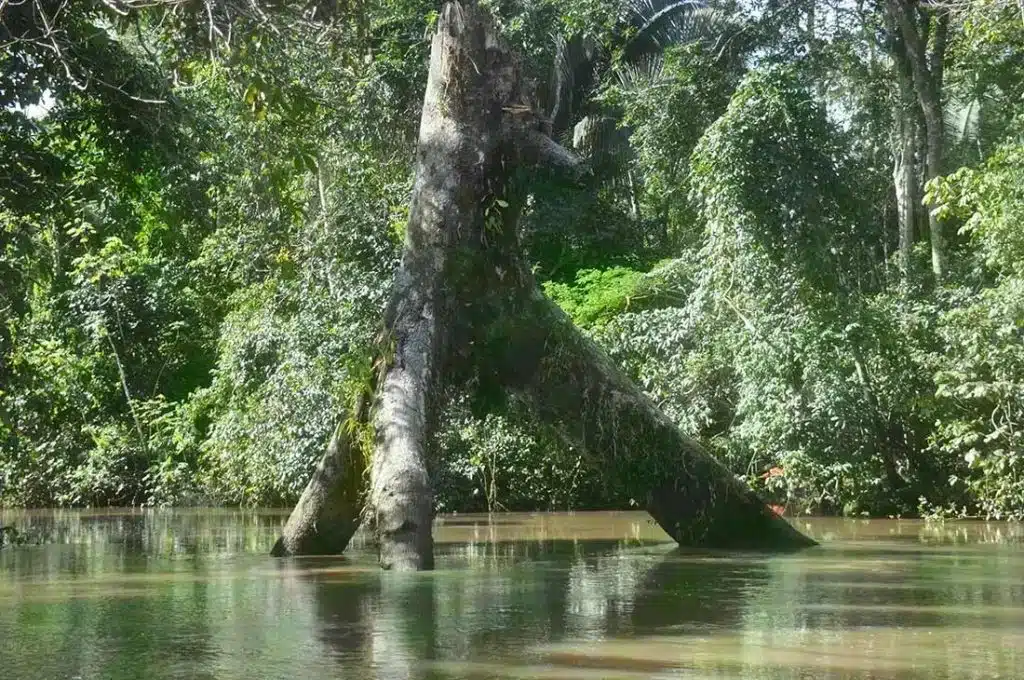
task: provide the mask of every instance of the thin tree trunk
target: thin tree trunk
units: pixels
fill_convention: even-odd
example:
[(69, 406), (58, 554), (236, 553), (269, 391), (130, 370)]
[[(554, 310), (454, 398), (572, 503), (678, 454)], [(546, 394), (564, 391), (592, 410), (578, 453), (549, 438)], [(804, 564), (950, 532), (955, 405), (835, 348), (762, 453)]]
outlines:
[(919, 140), (917, 107), (908, 60), (901, 44), (895, 47), (897, 75), (899, 86), (899, 98), (894, 108), (896, 127), (893, 176), (897, 208), (899, 261), (900, 275), (905, 284), (912, 279), (912, 252), (918, 215), (919, 198), (918, 177), (915, 158)]
[[(875, 413), (875, 422), (891, 422), (891, 416), (887, 413), (883, 413), (883, 409), (876, 395), (871, 377), (868, 371), (867, 365), (856, 346), (851, 346), (850, 353), (854, 364), (857, 380), (861, 387), (866, 402)], [(877, 450), (890, 490), (897, 495), (904, 493), (908, 487), (907, 482), (900, 473), (895, 451), (889, 444), (889, 437), (880, 434), (872, 438), (876, 444), (881, 444)], [(887, 427), (885, 435), (889, 434), (891, 427)]]
[[(925, 112), (927, 149), (926, 156), (926, 183), (938, 177), (942, 174), (944, 143), (944, 120), (940, 103), (932, 103)], [(947, 267), (946, 263), (947, 249), (942, 221), (934, 210), (928, 210), (928, 217), (929, 234), (931, 243), (931, 256), (932, 270), (937, 282), (941, 282), (944, 278)]]
[(559, 138), (573, 129), (574, 122), (580, 119), (586, 94), (593, 84), (594, 76), (595, 46), (590, 38), (582, 35), (576, 35), (567, 40), (558, 40), (554, 64), (553, 103), (550, 116), (550, 130), (555, 137)]
[(816, 0), (809, 0), (806, 15), (806, 27), (805, 31), (806, 39), (806, 47), (808, 56), (812, 56), (816, 51), (815, 47), (816, 35)]
[(126, 373), (118, 351), (116, 346), (109, 331), (104, 323), (102, 327), (105, 337), (111, 349), (112, 353), (118, 373), (121, 386), (139, 441), (140, 448), (145, 452), (147, 448), (147, 439), (143, 431), (128, 384)]
[[(925, 184), (942, 174), (945, 129), (942, 105), (943, 69), (950, 16), (948, 11), (940, 9), (934, 20), (935, 27), (929, 51), (929, 34), (933, 19), (928, 10), (919, 8), (906, 0), (888, 0), (889, 11), (905, 45), (914, 87), (925, 124), (926, 155), (925, 162)], [(929, 211), (928, 220), (933, 274), (937, 282), (943, 281), (946, 269), (946, 246), (942, 223), (935, 211)]]
[[(898, 224), (898, 253), (900, 274), (904, 284), (912, 279), (912, 254), (918, 202), (917, 175), (915, 168), (915, 153), (917, 145), (916, 125), (914, 119), (905, 117), (900, 123), (893, 175), (896, 199)], [(906, 112), (900, 107), (901, 115)]]

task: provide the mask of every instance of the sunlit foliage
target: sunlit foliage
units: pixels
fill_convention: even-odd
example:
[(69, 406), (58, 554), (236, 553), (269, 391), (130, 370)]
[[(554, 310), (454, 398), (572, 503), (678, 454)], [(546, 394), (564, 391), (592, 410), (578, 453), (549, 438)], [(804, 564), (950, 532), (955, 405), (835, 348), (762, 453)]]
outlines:
[[(924, 208), (911, 245), (912, 275), (900, 275), (893, 175), (899, 68), (884, 4), (833, 8), (811, 2), (753, 8), (652, 1), (492, 2), (503, 34), (519, 51), (545, 117), (571, 102), (561, 140), (586, 158), (591, 172), (575, 184), (528, 177), (520, 237), (545, 291), (626, 370), (682, 429), (701, 438), (735, 473), (791, 512), (1024, 516), (1024, 140), (1019, 113), (1024, 84), (1024, 24), (1013, 2), (952, 2), (950, 40), (944, 58), (945, 169), (920, 195), (945, 225), (950, 273), (939, 283), (926, 276), (929, 249)], [(48, 36), (29, 2), (0, 7), (4, 71), (0, 86), (0, 502), (15, 505), (196, 504), (286, 505), (294, 502), (367, 368), (404, 232), (430, 31), (440, 6), (418, 0), (386, 0), (333, 14), (332, 3), (212, 3), (217, 13), (191, 13), (187, 3), (144, 3), (120, 13), (118, 3), (75, 2)], [(515, 404), (458, 393), (444, 410), (433, 458), (440, 510), (546, 509), (624, 504), (577, 452), (531, 425)]]

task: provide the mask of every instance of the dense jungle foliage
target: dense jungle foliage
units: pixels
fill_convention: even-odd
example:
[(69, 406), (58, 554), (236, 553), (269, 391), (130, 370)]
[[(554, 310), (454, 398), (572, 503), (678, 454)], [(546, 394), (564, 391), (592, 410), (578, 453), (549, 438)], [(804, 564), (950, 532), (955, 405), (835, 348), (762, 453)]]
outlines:
[[(634, 377), (669, 416), (788, 513), (903, 514), (1024, 518), (1024, 8), (1014, 0), (752, 0), (699, 3), (650, 0), (488, 0), (533, 80), (556, 135), (586, 158), (591, 171), (579, 187), (542, 186), (524, 214), (521, 237), (548, 294)], [(0, 498), (4, 505), (293, 504), (354, 391), (370, 372), (370, 352), (402, 241), (432, 22), (440, 5), (431, 0), (289, 3), (230, 0), (27, 0), (0, 3)], [(532, 427), (519, 405), (452, 393), (436, 445), (438, 509), (557, 509), (629, 505), (552, 433)]]

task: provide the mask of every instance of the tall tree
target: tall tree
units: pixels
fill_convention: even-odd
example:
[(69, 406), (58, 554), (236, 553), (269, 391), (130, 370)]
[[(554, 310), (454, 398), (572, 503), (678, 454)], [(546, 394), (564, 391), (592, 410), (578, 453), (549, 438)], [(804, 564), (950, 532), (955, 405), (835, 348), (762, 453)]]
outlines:
[(918, 165), (916, 159), (920, 139), (918, 122), (921, 116), (914, 85), (912, 70), (902, 36), (891, 19), (891, 15), (887, 14), (889, 18), (889, 40), (894, 43), (889, 48), (894, 60), (894, 72), (898, 85), (898, 92), (893, 104), (894, 133), (893, 146), (893, 183), (895, 191), (898, 228), (898, 262), (902, 279), (907, 282), (911, 275), (911, 256), (915, 235), (920, 198)]
[[(943, 76), (948, 34), (951, 14), (947, 8), (926, 6), (915, 0), (887, 0), (887, 8), (893, 28), (899, 32), (899, 39), (890, 41), (898, 69), (909, 67), (914, 92), (923, 117), (926, 146), (924, 175), (925, 183), (941, 176), (945, 142), (945, 130), (943, 106)], [(937, 282), (941, 282), (946, 272), (947, 249), (941, 219), (937, 211), (931, 210), (928, 217), (932, 271)]]
[[(429, 76), (422, 114), (414, 189), (403, 254), (386, 314), (380, 368), (375, 384), (375, 404), (368, 418), (373, 428), (370, 485), (364, 510), (358, 497), (340, 526), (306, 511), (288, 529), (301, 534), (350, 533), (354, 519), (364, 515), (374, 530), (384, 568), (422, 569), (432, 567), (432, 500), (426, 453), (441, 388), (472, 365), (492, 374), (513, 395), (523, 400), (541, 422), (551, 425), (634, 498), (641, 500), (661, 526), (679, 543), (738, 547), (795, 548), (813, 543), (773, 512), (744, 484), (675, 427), (639, 389), (540, 292), (518, 248), (517, 219), (526, 197), (513, 190), (512, 175), (520, 167), (571, 177), (580, 171), (578, 160), (540, 131), (544, 126), (514, 55), (499, 40), (487, 11), (469, 2), (446, 4), (433, 38)], [(338, 478), (318, 473), (310, 483), (326, 498), (338, 485)], [(301, 543), (285, 535), (280, 550)], [(340, 465), (320, 469), (352, 470)], [(348, 447), (359, 443), (349, 434)]]

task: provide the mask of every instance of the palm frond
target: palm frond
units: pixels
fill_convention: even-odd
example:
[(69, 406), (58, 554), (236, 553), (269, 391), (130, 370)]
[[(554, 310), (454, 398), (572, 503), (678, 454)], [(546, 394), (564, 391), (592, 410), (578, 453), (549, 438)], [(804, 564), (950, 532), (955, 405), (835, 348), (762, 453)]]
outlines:
[(624, 49), (628, 57), (634, 57), (640, 54), (660, 51), (670, 46), (698, 42), (716, 43), (731, 27), (731, 22), (728, 14), (697, 0), (678, 0), (672, 3), (661, 0), (630, 0), (625, 19), (637, 31)]
[(552, 36), (555, 45), (550, 102), (551, 117), (556, 133), (564, 132), (570, 123), (579, 113), (583, 98), (595, 80), (595, 58), (601, 48), (590, 35), (575, 35), (569, 38), (557, 34)]
[(620, 88), (625, 91), (630, 92), (640, 91), (659, 83), (662, 79), (664, 71), (664, 57), (659, 53), (640, 55), (637, 59), (619, 65), (615, 70), (615, 77)]
[(639, 29), (655, 20), (659, 17), (676, 11), (692, 9), (696, 7), (706, 7), (708, 3), (704, 0), (625, 0), (620, 12), (620, 20)]
[(968, 100), (950, 98), (944, 108), (945, 126), (947, 131), (960, 143), (970, 141), (977, 138), (979, 130), (979, 123), (981, 102), (975, 97)]

